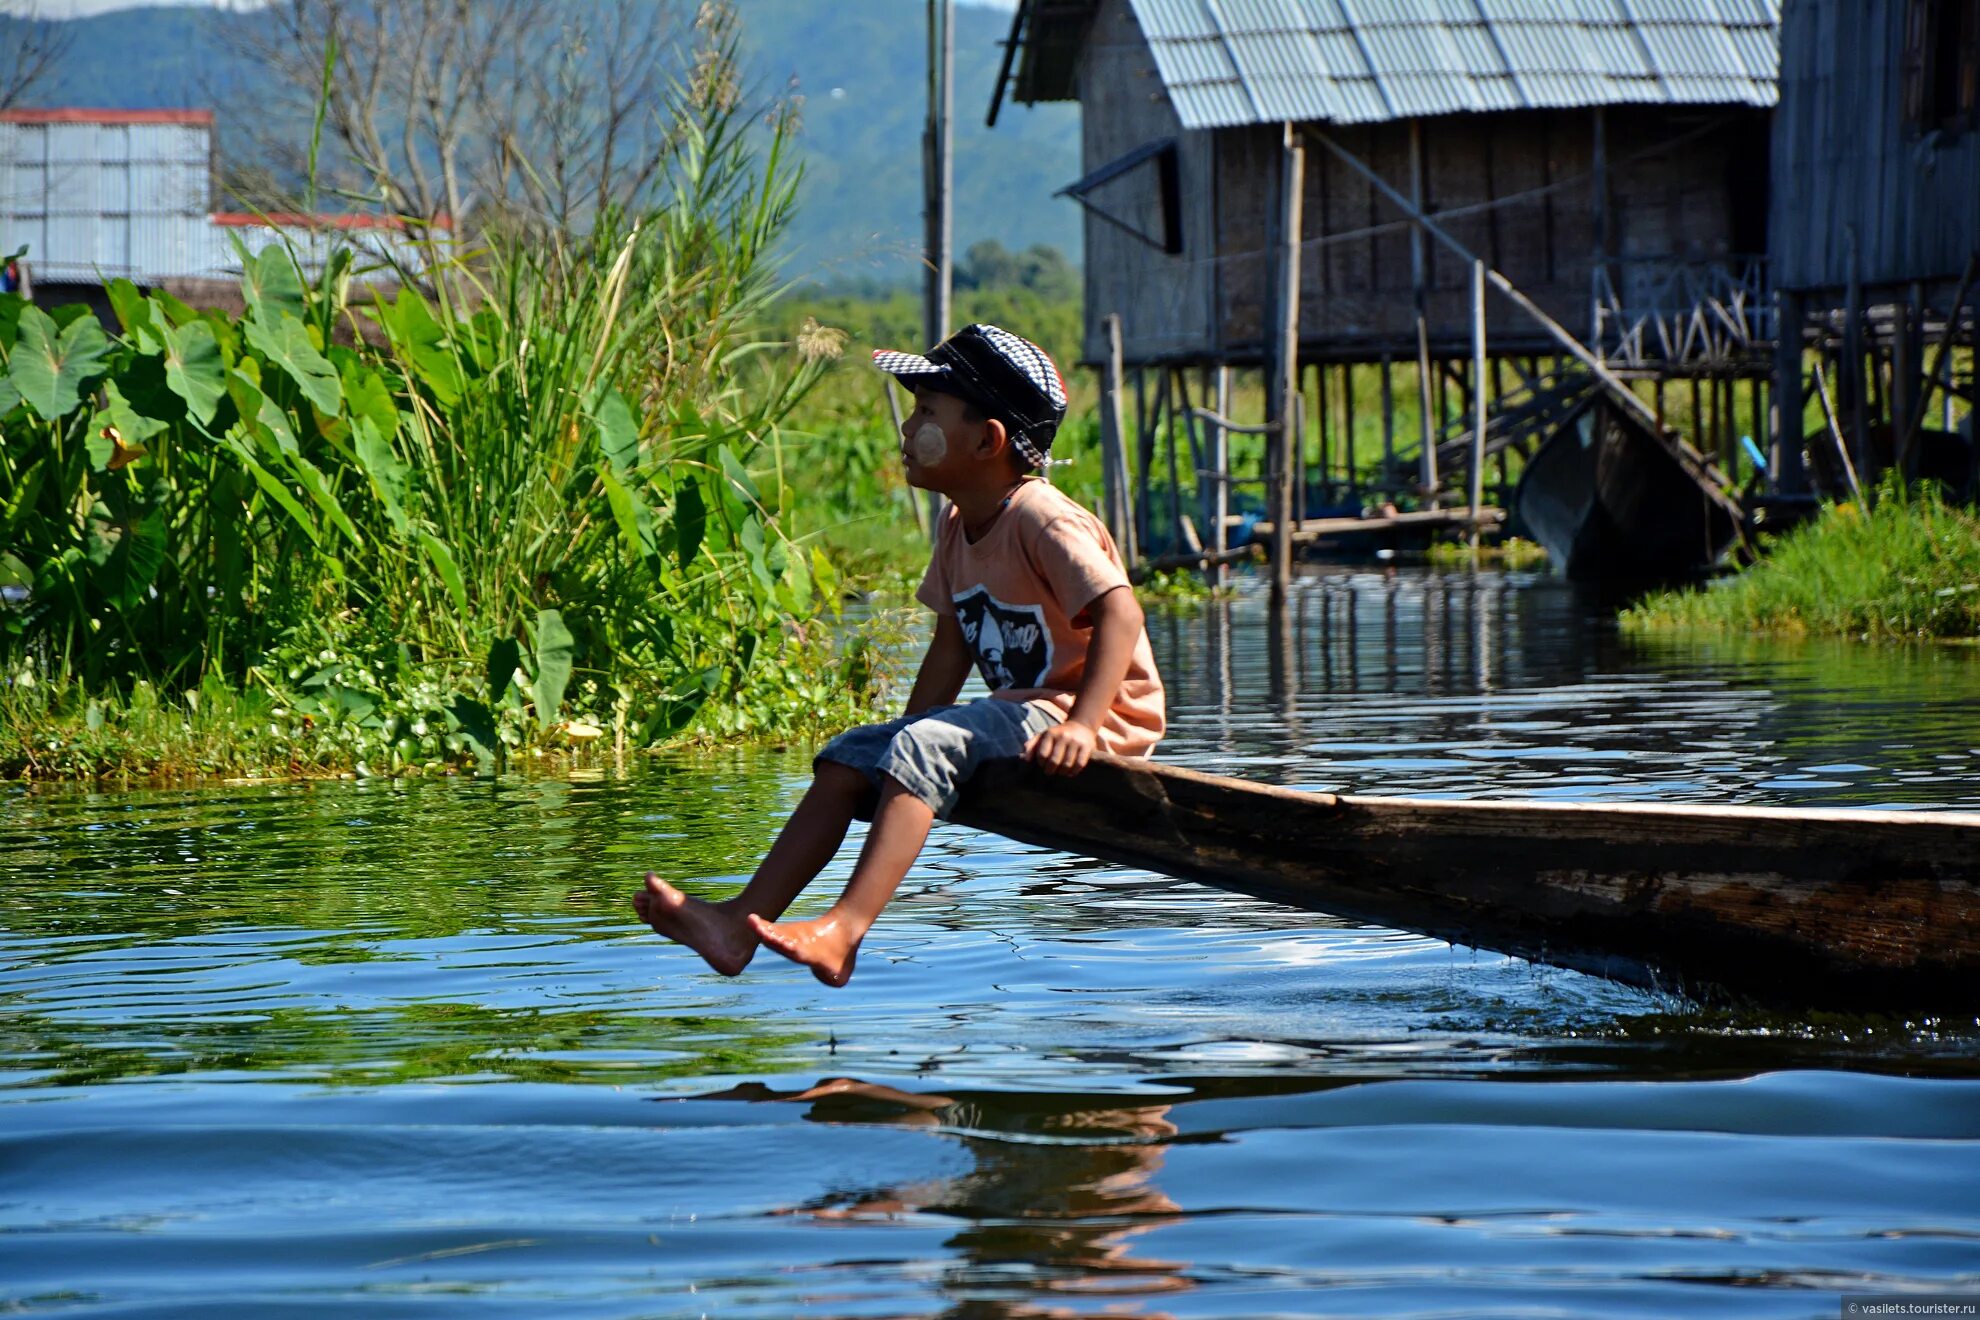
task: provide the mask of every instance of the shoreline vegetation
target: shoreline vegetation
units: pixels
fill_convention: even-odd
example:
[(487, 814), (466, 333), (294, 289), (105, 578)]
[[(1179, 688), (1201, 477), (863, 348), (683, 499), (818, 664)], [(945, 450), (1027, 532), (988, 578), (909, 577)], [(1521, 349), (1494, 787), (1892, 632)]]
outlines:
[(1816, 519), (1786, 533), (1756, 562), (1739, 573), (1696, 588), (1657, 593), (1622, 613), (1619, 623), (1623, 631), (1643, 636), (1671, 633), (1825, 636), (1892, 641), (1980, 639), (1980, 511), (1948, 505), (1931, 483), (1910, 487), (1888, 478), (1868, 509), (1852, 504), (1827, 505)]
[(885, 631), (841, 619), (845, 582), (815, 537), (795, 533), (782, 432), (838, 347), (831, 335), (779, 342), (761, 333), (779, 291), (773, 254), (796, 206), (793, 107), (759, 118), (737, 98), (737, 29), (711, 20), (665, 111), (672, 126), (652, 190), (638, 208), (601, 205), (581, 232), (524, 225), (422, 244), (424, 269), (366, 271), (367, 255), (345, 246), (308, 270), (285, 243), (246, 252), (239, 313), (200, 309), (117, 280), (106, 290), (123, 332), (111, 335), (88, 309), (0, 300), (0, 777), (171, 778), (238, 772), (419, 774), (502, 767), (516, 757), (735, 739), (797, 740), (867, 717), (882, 687)]

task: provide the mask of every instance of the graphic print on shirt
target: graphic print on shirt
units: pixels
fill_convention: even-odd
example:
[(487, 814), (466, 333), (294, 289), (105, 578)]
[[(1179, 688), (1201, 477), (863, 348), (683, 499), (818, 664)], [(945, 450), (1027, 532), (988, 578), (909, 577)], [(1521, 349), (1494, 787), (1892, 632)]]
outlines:
[(964, 637), (985, 683), (993, 691), (1010, 688), (1025, 689), (1041, 687), (1051, 669), (1052, 645), (1042, 605), (1011, 605), (998, 601), (981, 584), (953, 598)]

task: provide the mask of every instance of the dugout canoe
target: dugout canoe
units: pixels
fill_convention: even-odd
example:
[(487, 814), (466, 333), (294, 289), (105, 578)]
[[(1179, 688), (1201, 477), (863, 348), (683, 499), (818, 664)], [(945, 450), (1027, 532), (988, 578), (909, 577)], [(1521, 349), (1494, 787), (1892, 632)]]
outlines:
[(1513, 497), (1514, 521), (1547, 550), (1551, 565), (1568, 578), (1583, 581), (1666, 582), (1698, 576), (1712, 569), (1739, 533), (1742, 509), (1695, 457), (1673, 437), (1662, 436), (1605, 396), (1596, 394), (1577, 407), (1528, 461)]
[(1980, 1011), (1980, 813), (1810, 810), (1720, 806), (1426, 800), (1301, 792), (1147, 761), (1099, 756), (1083, 775), (1052, 779), (1017, 761), (988, 764), (966, 787), (952, 819), (1017, 840), (1154, 871), (1325, 913), (1514, 955), (1711, 1002), (1938, 1015)]

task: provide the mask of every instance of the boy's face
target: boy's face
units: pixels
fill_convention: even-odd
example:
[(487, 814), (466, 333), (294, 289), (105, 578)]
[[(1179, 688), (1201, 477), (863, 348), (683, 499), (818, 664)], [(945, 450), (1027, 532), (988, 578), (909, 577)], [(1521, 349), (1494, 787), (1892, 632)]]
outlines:
[(914, 392), (914, 407), (901, 426), (902, 452), (908, 485), (942, 492), (969, 474), (984, 455), (990, 424), (984, 420), (970, 421), (965, 401), (954, 395), (918, 388)]

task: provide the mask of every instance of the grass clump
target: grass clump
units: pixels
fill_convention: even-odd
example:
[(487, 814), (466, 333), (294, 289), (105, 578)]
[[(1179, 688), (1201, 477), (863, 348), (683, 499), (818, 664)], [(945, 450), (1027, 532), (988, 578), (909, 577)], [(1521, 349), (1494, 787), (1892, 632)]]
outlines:
[(1908, 487), (1887, 478), (1874, 505), (1867, 509), (1849, 504), (1827, 507), (1819, 518), (1782, 536), (1761, 560), (1738, 575), (1698, 589), (1655, 594), (1624, 613), (1620, 621), (1625, 631), (1759, 632), (1900, 639), (1980, 637), (1980, 513), (1947, 505), (1934, 485)]
[[(1476, 553), (1477, 563), (1489, 564), (1511, 571), (1521, 571), (1543, 567), (1547, 561), (1547, 554), (1544, 548), (1533, 542), (1509, 536), (1502, 541), (1481, 543)], [(1434, 566), (1450, 568), (1470, 567), (1474, 560), (1473, 552), (1467, 541), (1441, 541), (1430, 544), (1427, 561)]]

